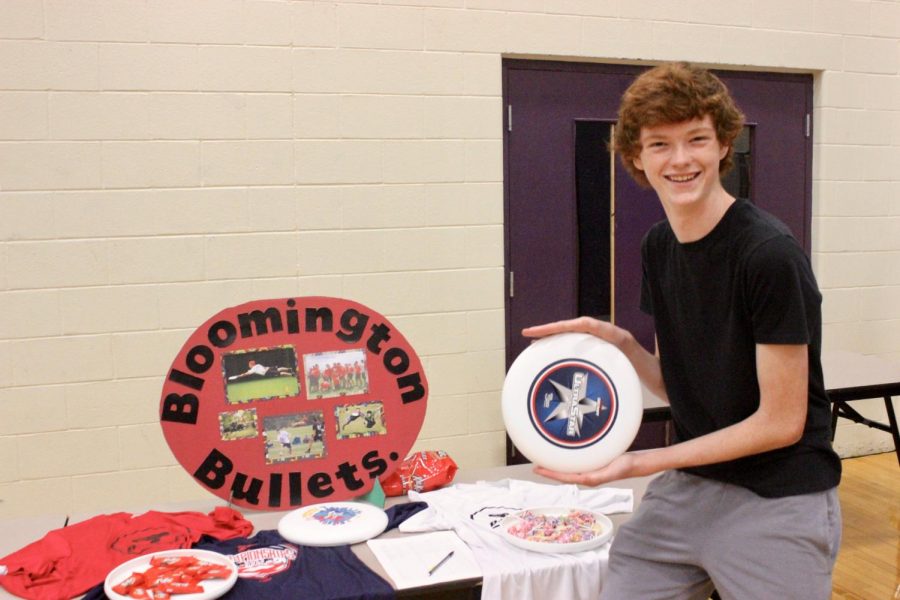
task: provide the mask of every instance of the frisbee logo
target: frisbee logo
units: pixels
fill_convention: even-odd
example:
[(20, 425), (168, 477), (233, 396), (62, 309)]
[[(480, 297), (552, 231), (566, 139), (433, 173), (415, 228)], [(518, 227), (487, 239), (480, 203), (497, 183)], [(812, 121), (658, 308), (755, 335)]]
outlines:
[(305, 511), (303, 515), (326, 525), (343, 525), (353, 520), (361, 511), (344, 506), (325, 506), (321, 508)]
[(584, 448), (594, 444), (605, 437), (615, 423), (619, 404), (616, 388), (609, 376), (599, 367), (592, 363), (578, 359), (565, 359), (550, 364), (534, 378), (528, 394), (528, 412), (533, 428), (548, 442), (561, 448)]

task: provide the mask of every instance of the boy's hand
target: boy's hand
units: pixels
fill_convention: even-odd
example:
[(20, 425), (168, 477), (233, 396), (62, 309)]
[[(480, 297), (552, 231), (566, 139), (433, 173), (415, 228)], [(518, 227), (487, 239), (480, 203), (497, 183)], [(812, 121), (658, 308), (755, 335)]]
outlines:
[(561, 333), (574, 332), (587, 333), (595, 336), (614, 345), (621, 350), (630, 334), (627, 331), (608, 322), (589, 317), (583, 316), (574, 319), (564, 320), (526, 328), (522, 330), (522, 336), (532, 338), (540, 338)]
[(593, 471), (578, 473), (567, 473), (555, 471), (538, 466), (534, 467), (534, 472), (539, 475), (565, 483), (571, 483), (594, 487), (601, 484), (637, 476), (643, 473), (638, 473), (634, 453), (624, 453), (605, 466)]

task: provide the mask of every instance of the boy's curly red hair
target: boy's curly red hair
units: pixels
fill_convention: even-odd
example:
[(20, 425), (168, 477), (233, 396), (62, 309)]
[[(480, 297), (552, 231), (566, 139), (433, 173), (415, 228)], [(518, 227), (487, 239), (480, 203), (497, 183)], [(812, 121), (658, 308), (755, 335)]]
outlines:
[(740, 133), (744, 124), (744, 116), (735, 103), (724, 83), (709, 71), (686, 62), (665, 63), (648, 70), (638, 76), (625, 92), (621, 102), (612, 146), (619, 155), (626, 170), (641, 185), (647, 187), (649, 183), (644, 173), (635, 167), (634, 160), (641, 152), (640, 134), (643, 127), (677, 123), (710, 115), (720, 144), (728, 147), (728, 152), (719, 165), (720, 176), (733, 167), (733, 142)]

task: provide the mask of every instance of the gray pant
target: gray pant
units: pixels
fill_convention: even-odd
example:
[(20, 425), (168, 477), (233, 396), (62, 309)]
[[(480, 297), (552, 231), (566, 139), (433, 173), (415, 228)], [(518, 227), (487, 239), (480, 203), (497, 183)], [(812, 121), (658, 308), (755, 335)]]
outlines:
[(636, 513), (618, 531), (611, 547), (608, 573), (601, 592), (601, 600), (705, 600), (715, 587), (723, 600), (826, 600), (831, 598), (831, 576), (841, 537), (841, 518), (837, 490), (780, 498), (763, 498), (744, 488), (670, 470), (652, 481)]

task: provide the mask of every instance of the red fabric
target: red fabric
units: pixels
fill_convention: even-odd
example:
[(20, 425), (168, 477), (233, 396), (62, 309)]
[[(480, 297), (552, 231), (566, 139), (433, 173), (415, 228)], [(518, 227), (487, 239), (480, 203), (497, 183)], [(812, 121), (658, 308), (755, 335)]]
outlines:
[(85, 521), (51, 531), (42, 538), (1, 559), (0, 564), (7, 567), (8, 574), (0, 577), (0, 584), (9, 592), (21, 597), (36, 600), (56, 600), (78, 596), (100, 583), (113, 568), (137, 556), (163, 550), (189, 548), (205, 534), (220, 540), (249, 536), (254, 528), (238, 511), (221, 506), (207, 515), (199, 512), (183, 512), (171, 513), (152, 511), (136, 516), (125, 512), (96, 516)]

